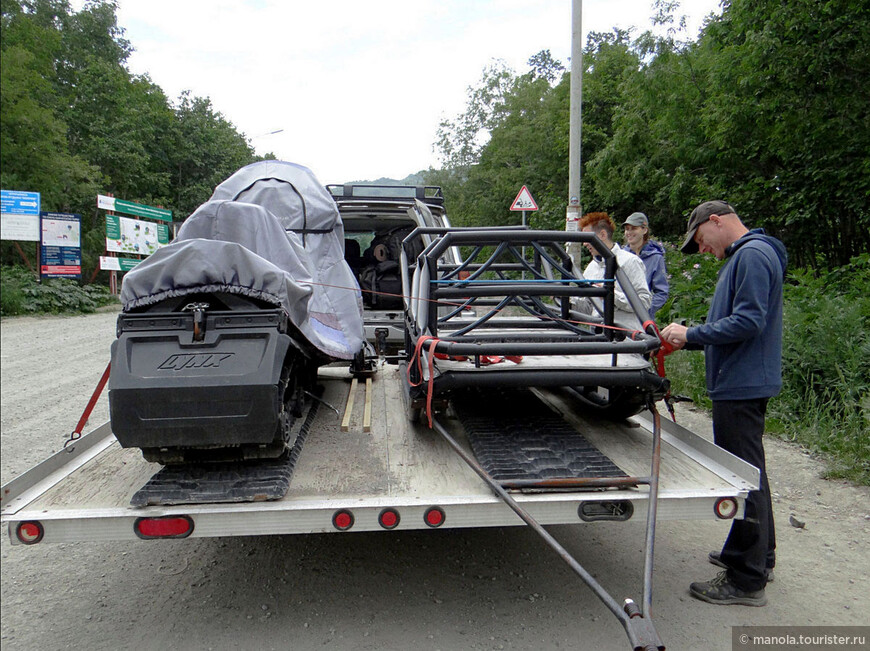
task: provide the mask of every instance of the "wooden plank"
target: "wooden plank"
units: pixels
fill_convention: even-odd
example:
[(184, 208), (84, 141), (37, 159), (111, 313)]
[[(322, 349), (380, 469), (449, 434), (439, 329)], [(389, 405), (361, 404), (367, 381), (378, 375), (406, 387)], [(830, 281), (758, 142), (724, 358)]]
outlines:
[(349, 425), (352, 413), (355, 394), (357, 387), (358, 381), (355, 377), (351, 383), (350, 389), (346, 403), (346, 407), (343, 419), (340, 428), (343, 433), (349, 431)]
[(365, 400), (363, 422), (363, 432), (371, 432), (371, 412), (372, 390), (372, 378), (366, 378), (366, 385)]

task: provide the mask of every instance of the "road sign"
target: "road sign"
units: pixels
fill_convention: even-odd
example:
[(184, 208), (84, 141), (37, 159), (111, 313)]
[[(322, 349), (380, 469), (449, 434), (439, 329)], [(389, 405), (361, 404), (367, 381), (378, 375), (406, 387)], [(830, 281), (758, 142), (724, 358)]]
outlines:
[(531, 194), (524, 184), (513, 202), (510, 208), (511, 211), (535, 211), (539, 209)]
[(123, 258), (104, 256), (100, 256), (100, 268), (104, 270), (121, 271), (128, 271), (130, 270), (142, 262), (142, 260), (127, 258)]
[(166, 209), (149, 206), (107, 196), (103, 195), (97, 195), (97, 207), (103, 209), (168, 222), (172, 222), (172, 211)]
[(41, 227), (42, 235), (40, 259), (40, 275), (44, 277), (81, 277), (81, 216), (76, 214), (45, 212), (41, 214)]
[(7, 190), (1, 190), (0, 196), (0, 238), (7, 240), (40, 241), (40, 223), (39, 218), (41, 203), (40, 193), (34, 192)]

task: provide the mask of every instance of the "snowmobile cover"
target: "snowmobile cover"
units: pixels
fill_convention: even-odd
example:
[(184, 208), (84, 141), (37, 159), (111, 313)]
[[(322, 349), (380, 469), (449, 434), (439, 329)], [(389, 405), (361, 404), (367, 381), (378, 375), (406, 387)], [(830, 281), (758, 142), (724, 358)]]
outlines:
[(312, 274), (317, 284), (309, 305), (312, 316), (321, 324), (328, 314), (341, 330), (354, 353), (360, 349), (365, 336), (362, 317), (362, 305), (357, 280), (344, 259), (344, 231), (337, 207), (332, 196), (309, 169), (300, 165), (283, 161), (268, 160), (254, 163), (241, 168), (216, 188), (211, 199), (237, 201), (260, 205), (277, 217), (284, 229), (298, 236), (312, 263)]
[[(273, 193), (289, 192), (294, 198), (283, 203), (274, 200), (271, 204), (283, 211), (280, 219), (263, 206), (241, 201), (212, 200), (199, 207), (183, 224), (175, 241), (155, 253), (127, 274), (122, 285), (121, 300), (125, 312), (169, 298), (205, 292), (227, 292), (260, 299), (284, 309), (290, 320), (313, 346), (330, 357), (349, 360), (361, 348), (364, 335), (361, 297), (355, 281), (343, 258), (343, 227), (332, 202), (332, 231), (328, 227), (331, 198), (306, 168), (281, 162), (294, 172), (295, 185), (286, 182)], [(310, 223), (313, 218), (320, 227), (316, 234), (306, 234), (307, 249), (295, 233), (286, 230), (289, 225)], [(313, 188), (318, 196), (311, 202), (305, 194)]]

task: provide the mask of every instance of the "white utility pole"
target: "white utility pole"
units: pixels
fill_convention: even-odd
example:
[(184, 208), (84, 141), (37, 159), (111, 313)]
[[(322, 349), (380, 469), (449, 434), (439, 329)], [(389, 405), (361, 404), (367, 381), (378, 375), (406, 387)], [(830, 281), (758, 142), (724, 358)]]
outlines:
[[(583, 72), (582, 55), (583, 46), (582, 41), (582, 0), (572, 0), (572, 34), (570, 84), (569, 145), (569, 175), (568, 202), (566, 216), (566, 231), (579, 230), (579, 221), (581, 214), (580, 196), (581, 182), (581, 139), (582, 123), (581, 118), (582, 96), (582, 76)], [(577, 261), (580, 248), (578, 243), (569, 245), (569, 252)]]

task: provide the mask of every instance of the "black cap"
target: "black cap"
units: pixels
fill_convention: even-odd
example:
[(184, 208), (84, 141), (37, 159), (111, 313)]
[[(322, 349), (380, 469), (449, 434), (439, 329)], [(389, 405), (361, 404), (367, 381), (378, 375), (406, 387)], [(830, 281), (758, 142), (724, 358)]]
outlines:
[(712, 215), (718, 215), (737, 214), (732, 206), (722, 200), (706, 201), (698, 206), (692, 212), (688, 222), (687, 233), (685, 240), (681, 247), (681, 251), (686, 254), (697, 253), (699, 249), (697, 244), (694, 239), (697, 230), (699, 226), (709, 220)]

